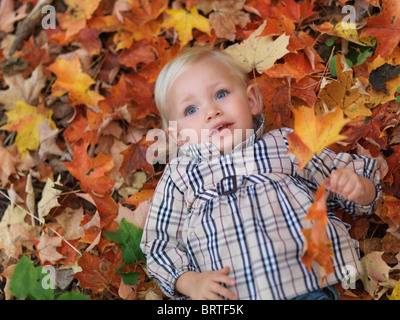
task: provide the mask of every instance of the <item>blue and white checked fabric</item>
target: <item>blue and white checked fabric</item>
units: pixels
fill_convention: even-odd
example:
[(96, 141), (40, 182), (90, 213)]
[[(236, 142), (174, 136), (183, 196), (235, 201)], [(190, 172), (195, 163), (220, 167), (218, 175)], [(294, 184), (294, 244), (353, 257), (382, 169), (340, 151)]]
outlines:
[(143, 233), (141, 248), (147, 258), (148, 271), (167, 295), (175, 299), (185, 298), (174, 290), (175, 281), (185, 271), (217, 270), (229, 265), (230, 270), (229, 277), (236, 279), (236, 285), (229, 288), (241, 299), (288, 299), (320, 289), (322, 276), (317, 266), (309, 273), (300, 260), (304, 247), (304, 239), (301, 229), (310, 227), (310, 222), (303, 220), (315, 198), (315, 193), (325, 177), (324, 173), (340, 168), (351, 168), (357, 173), (372, 180), (377, 189), (377, 197), (369, 206), (362, 206), (331, 193), (328, 199), (329, 221), (327, 232), (332, 244), (334, 271), (324, 282), (326, 286), (341, 282), (349, 270), (361, 273), (356, 241), (348, 235), (348, 226), (332, 213), (332, 209), (344, 209), (350, 214), (356, 215), (373, 213), (375, 202), (381, 195), (380, 175), (377, 161), (365, 157), (343, 153), (336, 154), (327, 149), (310, 161), (304, 169), (298, 171), (298, 160), (293, 154), (287, 154), (288, 144), (286, 137), (290, 129), (284, 128), (264, 133), (264, 118), (259, 117), (260, 122), (254, 134), (228, 154), (222, 156), (214, 145), (207, 143), (181, 147), (178, 156), (167, 165), (156, 189)]

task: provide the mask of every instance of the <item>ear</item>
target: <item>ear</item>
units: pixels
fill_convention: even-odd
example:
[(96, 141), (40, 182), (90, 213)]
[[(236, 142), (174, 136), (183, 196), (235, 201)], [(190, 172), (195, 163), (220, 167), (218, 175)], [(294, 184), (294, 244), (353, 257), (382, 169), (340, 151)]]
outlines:
[(251, 112), (253, 116), (258, 115), (261, 111), (261, 96), (258, 87), (254, 84), (250, 84), (247, 88), (247, 95), (250, 108)]

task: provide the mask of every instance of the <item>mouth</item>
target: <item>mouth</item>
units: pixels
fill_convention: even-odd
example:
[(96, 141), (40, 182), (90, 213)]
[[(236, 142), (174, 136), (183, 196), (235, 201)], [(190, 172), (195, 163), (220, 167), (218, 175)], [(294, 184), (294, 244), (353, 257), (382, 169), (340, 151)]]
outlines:
[(221, 135), (226, 132), (225, 131), (230, 129), (233, 125), (235, 123), (225, 122), (220, 122), (222, 123), (218, 123), (217, 125), (210, 129), (210, 135), (208, 136)]

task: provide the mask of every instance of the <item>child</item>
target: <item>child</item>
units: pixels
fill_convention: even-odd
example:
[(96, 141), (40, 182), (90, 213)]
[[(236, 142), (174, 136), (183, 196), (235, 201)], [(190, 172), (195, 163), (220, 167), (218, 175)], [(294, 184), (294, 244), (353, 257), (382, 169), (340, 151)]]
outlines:
[[(298, 297), (306, 299), (327, 299), (329, 292), (334, 292), (332, 285), (342, 281), (350, 272), (352, 276), (361, 271), (356, 249), (344, 223), (330, 212), (327, 232), (332, 243), (334, 271), (323, 282), (330, 290), (320, 288), (321, 276), (317, 266), (309, 273), (301, 261), (304, 244), (301, 228), (309, 227), (303, 220), (315, 198), (315, 191), (324, 180), (329, 186), (331, 191), (327, 201), (328, 209), (342, 208), (351, 214), (371, 213), (380, 194), (379, 171), (375, 160), (345, 153), (336, 154), (326, 149), (316, 158), (312, 159), (304, 169), (297, 171), (298, 161), (294, 155), (288, 153), (287, 128), (264, 133), (261, 98), (256, 86), (250, 83), (245, 72), (225, 53), (205, 47), (198, 47), (187, 50), (164, 67), (157, 80), (155, 93), (156, 101), (169, 137), (179, 146), (179, 155), (168, 163), (156, 189), (144, 230), (141, 247), (147, 258), (147, 269), (165, 293), (172, 298), (213, 299), (289, 299)], [(319, 162), (326, 168), (322, 171)], [(329, 170), (330, 178), (324, 175)]]

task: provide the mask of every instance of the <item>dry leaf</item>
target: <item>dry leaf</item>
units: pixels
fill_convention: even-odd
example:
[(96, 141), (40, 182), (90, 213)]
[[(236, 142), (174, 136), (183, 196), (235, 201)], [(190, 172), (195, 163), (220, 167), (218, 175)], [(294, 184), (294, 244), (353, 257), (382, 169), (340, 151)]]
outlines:
[(260, 74), (274, 65), (275, 61), (281, 58), (290, 51), (286, 50), (290, 37), (284, 34), (280, 36), (274, 41), (272, 35), (259, 37), (266, 25), (267, 21), (264, 21), (257, 30), (256, 30), (245, 40), (242, 43), (233, 45), (228, 47), (225, 52), (231, 55), (247, 72), (251, 72), (253, 69), (257, 70)]

